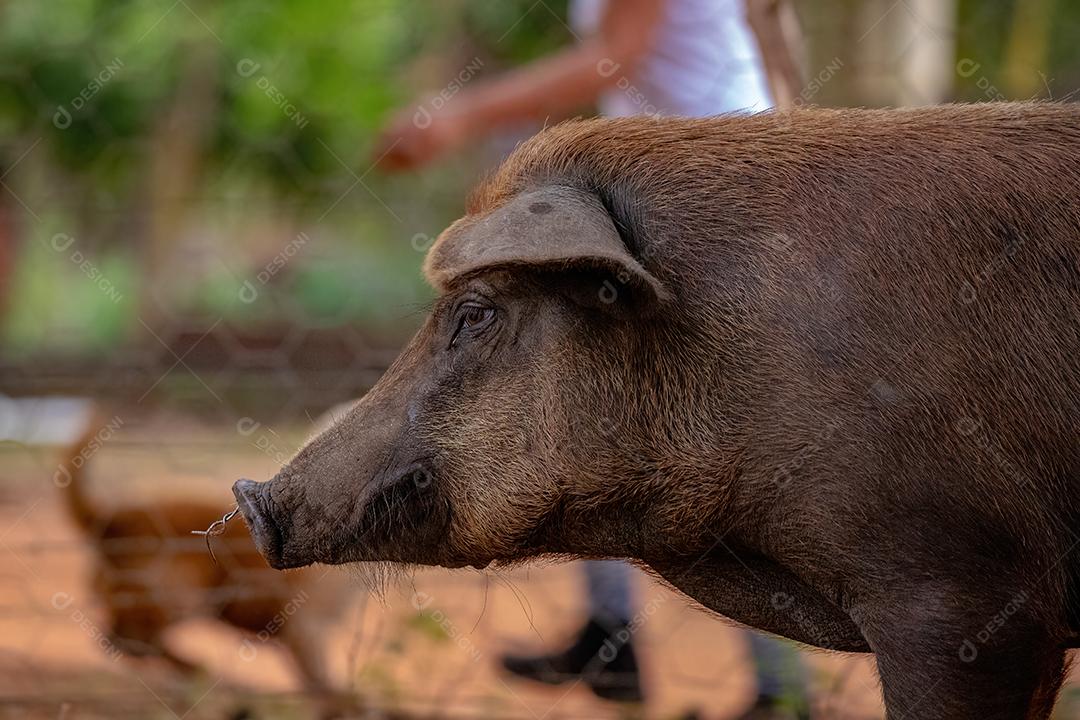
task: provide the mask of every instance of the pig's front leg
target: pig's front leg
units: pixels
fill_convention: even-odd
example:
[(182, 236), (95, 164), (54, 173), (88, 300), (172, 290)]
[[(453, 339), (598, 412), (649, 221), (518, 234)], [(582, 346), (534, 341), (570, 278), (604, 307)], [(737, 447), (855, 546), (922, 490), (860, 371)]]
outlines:
[(863, 630), (876, 656), (889, 720), (953, 720), (963, 718), (986, 720), (1043, 720), (1050, 717), (1065, 671), (1064, 652), (1057, 640), (1050, 638), (1018, 597), (974, 597), (955, 588), (918, 589), (893, 588), (889, 600), (864, 611)]

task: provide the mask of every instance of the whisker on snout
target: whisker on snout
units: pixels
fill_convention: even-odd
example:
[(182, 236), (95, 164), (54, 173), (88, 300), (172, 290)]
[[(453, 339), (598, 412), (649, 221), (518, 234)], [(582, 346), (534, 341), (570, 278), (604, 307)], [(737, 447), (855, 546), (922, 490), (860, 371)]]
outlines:
[(362, 561), (347, 565), (346, 570), (355, 583), (385, 606), (388, 594), (390, 588), (399, 584), (412, 577), (415, 572), (417, 566), (410, 564), (381, 561)]

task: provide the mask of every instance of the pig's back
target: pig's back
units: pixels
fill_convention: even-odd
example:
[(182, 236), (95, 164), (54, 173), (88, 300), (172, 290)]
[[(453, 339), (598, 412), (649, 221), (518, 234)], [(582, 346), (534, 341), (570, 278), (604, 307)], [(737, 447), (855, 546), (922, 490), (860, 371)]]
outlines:
[(749, 331), (744, 356), (755, 359), (740, 370), (757, 379), (743, 401), (758, 414), (752, 423), (768, 429), (760, 464), (795, 462), (791, 512), (812, 492), (846, 492), (862, 506), (841, 511), (829, 500), (820, 523), (834, 538), (849, 533), (850, 542), (873, 544), (873, 526), (858, 526), (859, 517), (903, 518), (912, 546), (932, 538), (941, 555), (985, 557), (988, 569), (1041, 551), (1047, 570), (1080, 535), (1080, 114), (1071, 108), (1011, 106), (997, 113), (959, 112), (947, 127), (932, 119), (861, 134), (851, 128), (846, 145), (827, 146), (791, 164), (783, 210), (762, 235), (725, 230), (740, 239), (720, 244), (719, 261), (743, 276), (723, 275), (742, 290), (729, 299)]
[(1080, 105), (1006, 103), (944, 106), (899, 111), (803, 109), (785, 113), (694, 119), (634, 118), (563, 123), (525, 142), (472, 197), (470, 212), (482, 212), (537, 184), (566, 184), (596, 192), (612, 214), (628, 246), (675, 295), (676, 314), (715, 317), (718, 306), (742, 333), (723, 339), (732, 363), (740, 353), (755, 359), (739, 370), (758, 375), (780, 397), (785, 388), (806, 398), (876, 385), (884, 403), (902, 406), (901, 397), (945, 398), (959, 412), (1025, 418), (1055, 438), (1076, 437), (1080, 380)]
[[(1077, 467), (1080, 420), (1080, 112), (1046, 106), (1008, 106), (1018, 111), (985, 118), (961, 118), (935, 143), (933, 125), (896, 135), (883, 132), (862, 139), (866, 146), (819, 154), (798, 180), (801, 193), (792, 196), (789, 252), (763, 249), (758, 260), (769, 278), (760, 309), (764, 322), (786, 338), (773, 349), (797, 361), (791, 370), (829, 386), (859, 387), (864, 414), (881, 419), (881, 431), (896, 431), (915, 419), (949, 428), (961, 456), (997, 454), (991, 461), (1014, 482), (1080, 482)], [(1044, 467), (1021, 470), (1037, 458)]]
[(1054, 556), (1080, 527), (1080, 268), (1080, 112), (1075, 105), (1002, 104), (940, 107), (901, 111), (823, 110), (697, 120), (587, 121), (558, 126), (523, 145), (474, 197), (471, 210), (481, 212), (533, 184), (564, 184), (596, 191), (612, 214), (629, 247), (676, 296), (672, 318), (693, 325), (715, 323), (719, 414), (736, 407), (750, 444), (744, 464), (748, 503), (775, 496), (770, 512), (803, 519), (830, 537), (869, 543), (881, 517), (922, 518), (909, 526), (913, 542), (939, 537), (942, 545), (982, 552), (1000, 532), (1012, 550), (1031, 544)]

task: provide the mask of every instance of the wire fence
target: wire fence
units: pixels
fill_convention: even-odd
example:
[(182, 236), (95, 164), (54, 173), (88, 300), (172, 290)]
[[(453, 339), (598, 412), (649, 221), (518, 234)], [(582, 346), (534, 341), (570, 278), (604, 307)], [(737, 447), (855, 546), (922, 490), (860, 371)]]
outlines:
[[(734, 717), (753, 700), (754, 680), (745, 634), (708, 616), (643, 574), (636, 578), (648, 702), (638, 709), (598, 701), (579, 682), (548, 689), (513, 680), (499, 670), (499, 656), (511, 648), (551, 647), (568, 638), (585, 611), (577, 573), (566, 566), (478, 572), (421, 570), (391, 584), (381, 600), (343, 572), (271, 574), (246, 566), (240, 535), (210, 538), (221, 565), (212, 560), (198, 531), (233, 506), (227, 488), (238, 477), (268, 478), (301, 446), (321, 413), (370, 389), (417, 325), (429, 297), (417, 269), (435, 234), (460, 212), (469, 183), (534, 127), (514, 128), (423, 176), (396, 179), (373, 172), (371, 151), (377, 120), (413, 87), (450, 102), (462, 86), (574, 40), (564, 2), (523, 0), (496, 3), (342, 2), (318, 11), (269, 10), (254, 2), (70, 3), (71, 13), (41, 13), (30, 0), (5, 4), (0, 27), (0, 199), (0, 393), (14, 397), (91, 396), (119, 425), (86, 462), (85, 488), (104, 519), (141, 507), (126, 530), (78, 529), (66, 507), (60, 455), (86, 418), (71, 405), (5, 405), (0, 464), (0, 716), (55, 718), (309, 717), (329, 695), (311, 676), (355, 697), (369, 716), (489, 718)], [(986, 3), (973, 0), (810, 0), (794, 3), (798, 32), (790, 34), (803, 72), (797, 104), (895, 106), (964, 100), (1066, 99), (1080, 86), (1080, 15), (1070, 2)], [(815, 718), (882, 717), (872, 658), (803, 652)], [(1077, 717), (1069, 690), (1058, 716)]]
[[(569, 638), (584, 612), (578, 573), (566, 565), (478, 572), (421, 570), (390, 584), (383, 595), (373, 595), (347, 571), (282, 574), (245, 565), (244, 555), (254, 552), (239, 533), (210, 537), (218, 565), (208, 555), (206, 539), (189, 534), (232, 506), (225, 488), (240, 474), (268, 478), (282, 462), (258, 436), (173, 411), (118, 407), (113, 417), (127, 418), (88, 458), (82, 483), (102, 521), (90, 529), (78, 529), (66, 507), (60, 446), (9, 442), (1, 449), (5, 493), (0, 508), (0, 550), (5, 557), (0, 608), (0, 707), (17, 716), (148, 717), (309, 716), (323, 695), (292, 668), (293, 626), (317, 638), (329, 683), (358, 697), (369, 713), (396, 713), (410, 717), (625, 717), (733, 716), (753, 700), (754, 680), (745, 634), (691, 607), (683, 599), (642, 574), (636, 578), (638, 616), (634, 628), (644, 663), (649, 702), (636, 710), (596, 700), (579, 682), (547, 690), (510, 677), (499, 669), (500, 654), (515, 649), (552, 647)], [(807, 682), (821, 717), (870, 718), (881, 713), (870, 659), (806, 653)], [(309, 429), (284, 425), (259, 431), (275, 439), (284, 458), (302, 441)], [(150, 521), (122, 536), (109, 526), (132, 521), (124, 514), (135, 507)], [(162, 647), (202, 669), (192, 674), (178, 672), (160, 657)], [(177, 518), (176, 504), (190, 502), (206, 508), (198, 520)], [(124, 624), (133, 618), (166, 632), (144, 637)], [(23, 426), (46, 424), (44, 411)], [(237, 607), (251, 615), (236, 621)]]

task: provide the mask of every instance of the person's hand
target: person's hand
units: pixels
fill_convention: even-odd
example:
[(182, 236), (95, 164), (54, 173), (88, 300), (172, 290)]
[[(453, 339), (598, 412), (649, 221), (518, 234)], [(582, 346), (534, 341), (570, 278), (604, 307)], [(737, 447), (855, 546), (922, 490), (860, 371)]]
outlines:
[(438, 111), (430, 111), (430, 104), (423, 105), (398, 112), (383, 129), (374, 147), (372, 161), (383, 171), (394, 172), (418, 168), (455, 149), (464, 143), (467, 138), (467, 127), (461, 114), (449, 111), (445, 106)]

